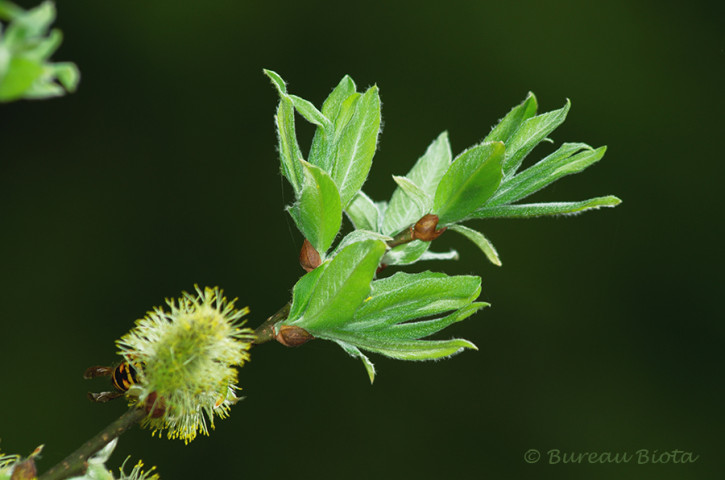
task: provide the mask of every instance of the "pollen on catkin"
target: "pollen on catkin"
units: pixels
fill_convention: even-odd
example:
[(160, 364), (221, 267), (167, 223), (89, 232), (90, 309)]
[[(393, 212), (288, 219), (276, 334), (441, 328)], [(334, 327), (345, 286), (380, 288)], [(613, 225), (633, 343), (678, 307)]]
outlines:
[(120, 476), (119, 480), (159, 480), (159, 475), (153, 471), (157, 468), (154, 466), (150, 470), (144, 471), (143, 469), (144, 465), (142, 461), (140, 460), (136, 463), (129, 474), (124, 473), (125, 465), (129, 458), (127, 457), (123, 463), (120, 468)]
[(183, 291), (181, 298), (167, 300), (167, 309), (156, 307), (137, 322), (135, 327), (116, 342), (126, 362), (144, 366), (139, 372), (139, 382), (128, 390), (128, 397), (133, 403), (146, 406), (151, 412), (160, 411), (160, 415), (150, 415), (142, 422), (142, 426), (151, 429), (153, 434), (166, 432), (167, 437), (182, 439), (187, 443), (193, 440), (198, 433), (209, 435), (207, 420), (214, 429), (214, 415), (224, 418), (229, 414), (230, 406), (237, 401), (237, 368), (250, 359), (249, 350), (255, 337), (252, 329), (242, 327), (244, 322), (239, 320), (250, 311), (246, 307), (240, 310), (234, 309), (235, 300), (227, 301), (220, 289), (207, 287), (203, 291), (196, 286), (196, 296)]

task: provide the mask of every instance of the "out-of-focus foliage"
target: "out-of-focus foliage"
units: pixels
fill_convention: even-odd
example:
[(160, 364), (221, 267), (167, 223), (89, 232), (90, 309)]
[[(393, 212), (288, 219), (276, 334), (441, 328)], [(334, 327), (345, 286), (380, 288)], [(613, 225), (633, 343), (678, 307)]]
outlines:
[(57, 29), (49, 29), (56, 16), (56, 10), (53, 2), (47, 1), (32, 9), (27, 11), (5, 0), (0, 0), (0, 40), (0, 102), (7, 102), (22, 99), (40, 99), (61, 96), (68, 92), (74, 92), (81, 76), (76, 65), (70, 62), (49, 62), (50, 57), (60, 46), (63, 34)]

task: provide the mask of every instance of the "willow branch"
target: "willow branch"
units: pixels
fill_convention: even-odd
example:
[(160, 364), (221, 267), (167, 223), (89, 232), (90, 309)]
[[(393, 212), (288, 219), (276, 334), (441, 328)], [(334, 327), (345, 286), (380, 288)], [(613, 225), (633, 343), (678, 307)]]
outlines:
[(142, 409), (136, 408), (131, 408), (120, 417), (105, 428), (100, 432), (63, 460), (39, 477), (39, 480), (61, 480), (74, 476), (83, 474), (87, 468), (87, 460), (111, 441), (118, 437), (143, 418), (148, 414)]
[(258, 327), (254, 331), (256, 339), (255, 338), (254, 344), (261, 344), (274, 339), (276, 335), (274, 329), (275, 324), (287, 318), (289, 314), (291, 306), (291, 302), (287, 302), (283, 307), (270, 317)]

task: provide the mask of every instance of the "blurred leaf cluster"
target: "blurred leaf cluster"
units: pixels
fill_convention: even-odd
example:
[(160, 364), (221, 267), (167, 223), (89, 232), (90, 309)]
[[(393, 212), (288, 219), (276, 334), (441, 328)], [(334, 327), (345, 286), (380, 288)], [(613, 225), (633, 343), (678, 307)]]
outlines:
[[(40, 445), (26, 459), (18, 455), (0, 455), (0, 480), (37, 480), (37, 474), (36, 459), (40, 459), (44, 446)], [(105, 465), (116, 447), (118, 438), (112, 440), (88, 459), (84, 467), (85, 471), (81, 474), (71, 477), (75, 480), (116, 480), (115, 476)], [(145, 471), (143, 469), (144, 463), (140, 460), (134, 465), (129, 473), (125, 473), (125, 466), (129, 459), (128, 456), (120, 468), (118, 480), (156, 480), (160, 478), (158, 474), (154, 473), (155, 467)]]
[[(537, 115), (537, 101), (533, 93), (501, 119), (481, 143), (464, 150), (454, 158), (446, 131), (438, 136), (405, 176), (393, 176), (397, 186), (389, 201), (374, 201), (362, 191), (376, 148), (381, 122), (380, 100), (377, 85), (358, 93), (354, 80), (345, 75), (318, 110), (312, 103), (287, 91), (286, 83), (276, 72), (265, 70), (280, 96), (276, 119), (281, 172), (294, 189), (295, 201), (287, 210), (312, 250), (303, 257), (317, 259), (294, 287), (290, 313), (277, 327), (295, 326), (318, 338), (335, 341), (349, 354), (362, 360), (372, 381), (376, 370), (362, 350), (406, 360), (428, 360), (449, 356), (475, 345), (463, 339), (421, 340), (469, 316), (488, 304), (475, 301), (480, 293), (480, 277), (427, 272), (414, 274), (399, 272), (383, 280), (374, 277), (385, 266), (411, 264), (422, 260), (458, 258), (456, 252), (428, 252), (431, 242), (448, 228), (475, 243), (494, 264), (502, 265), (495, 248), (482, 233), (460, 223), (476, 219), (571, 214), (595, 208), (616, 206), (621, 200), (611, 195), (573, 202), (520, 204), (516, 203), (566, 175), (580, 172), (603, 157), (606, 147), (593, 148), (583, 143), (564, 143), (559, 149), (520, 172), (521, 164), (531, 151), (564, 121), (571, 105), (568, 101), (561, 109)], [(295, 113), (317, 127), (306, 160), (296, 138)], [(331, 248), (341, 230), (343, 212), (355, 227)]]
[(8, 102), (20, 99), (40, 99), (61, 96), (68, 92), (74, 92), (80, 79), (78, 68), (72, 62), (49, 62), (50, 58), (60, 46), (63, 34), (57, 29), (48, 30), (57, 15), (53, 2), (47, 1), (27, 11), (6, 0), (0, 0), (0, 18), (4, 23), (0, 23), (0, 102)]

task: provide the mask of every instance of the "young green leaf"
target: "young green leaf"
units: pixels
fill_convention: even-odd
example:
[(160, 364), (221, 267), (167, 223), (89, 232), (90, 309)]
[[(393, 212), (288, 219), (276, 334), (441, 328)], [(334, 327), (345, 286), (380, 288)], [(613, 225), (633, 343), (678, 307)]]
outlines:
[(355, 346), (348, 343), (342, 341), (336, 340), (336, 343), (342, 347), (344, 351), (354, 358), (359, 358), (362, 362), (368, 374), (371, 384), (374, 382), (375, 374), (375, 369), (373, 363)]
[(323, 258), (325, 253), (329, 248), (340, 229), (342, 220), (342, 211), (339, 194), (335, 184), (327, 173), (321, 169), (302, 160), (304, 179), (298, 201), (290, 209), (290, 213), (298, 227), (305, 237)]
[(328, 117), (332, 122), (332, 129), (317, 129), (314, 137), (310, 155), (316, 164), (332, 175), (334, 169), (337, 164), (338, 159), (341, 139), (348, 125), (356, 113), (362, 97), (361, 93), (353, 92), (337, 106), (334, 117)]
[(372, 383), (374, 379), (375, 371), (373, 364), (361, 351), (358, 347), (395, 358), (406, 360), (429, 360), (449, 356), (458, 352), (465, 348), (476, 348), (473, 344), (465, 340), (456, 339), (445, 341), (422, 341), (418, 339), (434, 334), (454, 323), (464, 320), (488, 304), (480, 302), (467, 305), (449, 315), (437, 319), (398, 324), (384, 329), (365, 331), (329, 330), (319, 337), (335, 341), (351, 356), (361, 359)]
[(411, 340), (407, 341), (399, 340), (384, 340), (362, 334), (335, 331), (330, 337), (327, 333), (317, 336), (320, 338), (351, 344), (361, 349), (381, 354), (395, 359), (412, 361), (433, 360), (449, 357), (462, 351), (466, 348), (477, 350), (476, 346), (472, 343), (463, 339), (439, 340)]
[(277, 89), (280, 97), (280, 101), (275, 118), (277, 128), (278, 140), (281, 168), (282, 173), (288, 180), (292, 186), (297, 198), (300, 196), (304, 179), (304, 173), (300, 161), (303, 157), (296, 138), (294, 114), (294, 107), (292, 101), (287, 94), (285, 84), (281, 77), (275, 72), (265, 69), (264, 73), (269, 77), (273, 84)]
[(315, 269), (307, 273), (298, 280), (293, 289), (292, 304), (287, 319), (288, 322), (292, 322), (302, 316), (308, 305), (313, 292), (321, 275), (326, 269), (331, 261), (325, 261)]
[(295, 108), (305, 119), (323, 129), (330, 131), (332, 128), (332, 122), (326, 117), (310, 102), (302, 98), (295, 95), (289, 95), (290, 98)]
[(12, 20), (21, 15), (25, 12), (23, 9), (12, 3), (8, 1), (0, 0), (0, 20)]
[(603, 207), (613, 207), (620, 204), (621, 200), (614, 196), (605, 196), (577, 202), (564, 202), (508, 205), (489, 207), (483, 207), (472, 214), (470, 218), (526, 218), (551, 215), (563, 215), (574, 214), (593, 209), (597, 209)]
[(9, 60), (7, 70), (4, 76), (0, 76), (0, 102), (15, 100), (23, 97), (25, 92), (42, 76), (44, 70), (42, 65), (38, 62), (21, 57), (14, 57)]
[(568, 99), (566, 103), (561, 109), (545, 113), (525, 120), (510, 138), (506, 146), (506, 155), (503, 164), (504, 177), (508, 178), (514, 175), (527, 155), (556, 128), (563, 123), (570, 108), (570, 103)]
[(7, 102), (23, 98), (32, 99), (55, 97), (75, 90), (80, 76), (77, 67), (71, 63), (50, 63), (49, 58), (58, 48), (62, 40), (62, 34), (57, 29), (47, 32), (56, 15), (54, 3), (47, 1), (34, 8), (27, 11), (8, 2), (3, 3), (0, 18), (11, 21), (3, 33), (3, 25), (0, 25), (0, 102)]
[(397, 183), (399, 188), (411, 199), (421, 213), (416, 219), (416, 220), (423, 216), (432, 206), (432, 197), (412, 181), (405, 177), (395, 176), (394, 174), (393, 179)]
[(451, 230), (459, 233), (467, 238), (475, 244), (485, 254), (489, 261), (495, 265), (500, 266), (502, 265), (497, 253), (493, 245), (484, 235), (477, 231), (462, 225), (454, 225), (448, 228)]
[[(347, 207), (362, 186), (366, 179), (371, 166), (377, 143), (381, 117), (380, 108), (380, 101), (377, 87), (373, 86), (364, 93), (354, 104), (353, 115), (340, 131), (339, 138), (336, 143), (336, 154), (332, 168), (332, 177), (339, 189), (343, 208)], [(339, 115), (335, 123), (335, 130), (341, 125)], [(345, 102), (342, 103), (341, 112), (345, 109)]]
[(287, 94), (286, 84), (280, 75), (273, 71), (267, 69), (263, 69), (264, 74), (270, 79), (275, 87), (278, 91), (280, 97), (288, 95)]
[(350, 244), (367, 240), (377, 240), (385, 242), (393, 241), (393, 238), (373, 231), (362, 229), (357, 229), (350, 232), (338, 243), (333, 251), (330, 255), (330, 258), (334, 257), (339, 252)]
[(507, 145), (511, 137), (520, 127), (522, 123), (536, 114), (537, 108), (537, 100), (533, 93), (529, 92), (526, 98), (522, 103), (515, 107), (502, 119), (499, 122), (486, 137), (482, 143), (489, 142), (500, 141)]
[(39, 62), (41, 62), (50, 57), (59, 47), (62, 41), (62, 34), (59, 30), (55, 29), (50, 31), (47, 37), (43, 38), (42, 37), (33, 39), (33, 48), (30, 50), (25, 50), (22, 57)]
[(363, 229), (373, 231), (379, 231), (379, 227), (381, 215), (377, 204), (372, 201), (364, 192), (359, 191), (345, 211), (356, 229)]
[(440, 331), (454, 323), (459, 322), (469, 317), (482, 308), (490, 306), (490, 304), (483, 302), (476, 302), (465, 306), (446, 316), (430, 320), (408, 322), (396, 324), (384, 329), (367, 332), (364, 334), (371, 338), (377, 339), (389, 342), (415, 340), (430, 336)]
[(29, 10), (25, 11), (21, 9), (14, 9), (11, 16), (13, 22), (9, 25), (5, 34), (5, 40), (10, 46), (14, 46), (32, 37), (41, 37), (45, 34), (56, 17), (56, 9), (54, 3), (50, 1), (46, 1)]
[(481, 278), (474, 276), (448, 276), (442, 273), (427, 272), (412, 274), (398, 272), (390, 277), (374, 281), (370, 297), (355, 313), (354, 319), (342, 326), (349, 331), (367, 331), (385, 328), (391, 325), (422, 317), (439, 314), (444, 312), (461, 308), (471, 303), (480, 293)]
[(465, 218), (482, 205), (494, 194), (502, 179), (502, 163), (504, 159), (504, 144), (500, 142), (493, 142), (479, 145), (463, 152), (455, 159), (441, 180), (437, 188), (434, 201), (433, 211), (439, 218), (439, 225), (449, 225)]
[(450, 165), (452, 160), (452, 154), (447, 132), (442, 132), (429, 146), (423, 156), (421, 156), (413, 167), (405, 177), (411, 181), (419, 187), (432, 198), (434, 197), (438, 184)]
[(394, 177), (400, 186), (393, 193), (383, 226), (383, 233), (393, 235), (412, 225), (432, 208), (432, 200), (435, 195), (436, 189), (441, 179), (450, 165), (452, 156), (447, 132), (443, 132), (431, 144), (404, 178), (415, 187), (406, 189), (399, 181), (400, 177)]
[(423, 261), (430, 260), (458, 260), (459, 256), (458, 252), (452, 249), (447, 252), (436, 252), (426, 251), (420, 256), (419, 260)]
[(356, 86), (351, 76), (345, 75), (323, 103), (322, 112), (325, 116), (331, 119), (336, 119), (339, 115), (341, 107), (345, 100), (347, 99), (356, 92)]
[(388, 343), (367, 341), (358, 345), (362, 348), (396, 359), (413, 361), (435, 360), (452, 356), (461, 352), (467, 348), (477, 350), (477, 347), (470, 341), (463, 339), (439, 340), (440, 341), (428, 340), (400, 341), (395, 341)]
[(336, 153), (336, 144), (341, 130), (349, 119), (345, 112), (350, 108), (350, 102), (345, 102), (354, 95), (357, 97), (355, 83), (349, 76), (345, 76), (330, 94), (323, 104), (321, 113), (332, 122), (332, 128), (320, 128), (316, 129), (310, 150), (309, 159), (310, 163), (318, 166), (329, 173), (331, 173)]
[(80, 79), (80, 72), (74, 63), (68, 62), (58, 62), (51, 65), (54, 75), (62, 86), (69, 92), (75, 92)]
[[(489, 304), (472, 302), (480, 294), (480, 278), (471, 276), (460, 276), (450, 277), (441, 273), (426, 272), (415, 274), (399, 272), (393, 276), (373, 282), (370, 295), (357, 310), (353, 319), (316, 333), (317, 337), (337, 342), (352, 356), (360, 358), (364, 363), (372, 381), (374, 373), (371, 362), (361, 353), (360, 349), (376, 352), (393, 358), (407, 360), (428, 360), (450, 356), (466, 348), (477, 348), (472, 343), (461, 339), (440, 341), (420, 340), (468, 317)], [(453, 312), (440, 318), (415, 321), (410, 321), (451, 311)]]
[(369, 294), (370, 290), (370, 284), (385, 250), (385, 243), (378, 240), (367, 240), (354, 243), (341, 250), (331, 261), (318, 280), (310, 299), (306, 310), (300, 318), (283, 322), (285, 324), (295, 325), (304, 329), (317, 337), (323, 337), (326, 331), (341, 327), (351, 320), (355, 312)]
[(397, 246), (389, 250), (385, 255), (382, 262), (387, 265), (406, 265), (414, 263), (421, 259), (430, 246), (431, 242), (425, 242), (418, 240), (414, 240), (414, 241)]
[(537, 163), (504, 182), (494, 196), (487, 202), (486, 206), (494, 206), (512, 203), (524, 198), (547, 186), (562, 177), (580, 172), (601, 159), (605, 155), (606, 147), (595, 149), (583, 143), (565, 143), (557, 150)]

